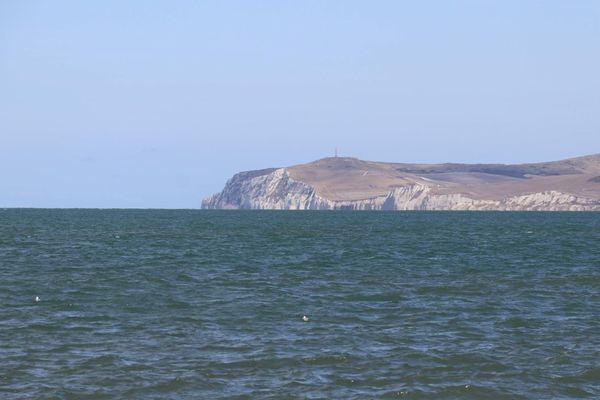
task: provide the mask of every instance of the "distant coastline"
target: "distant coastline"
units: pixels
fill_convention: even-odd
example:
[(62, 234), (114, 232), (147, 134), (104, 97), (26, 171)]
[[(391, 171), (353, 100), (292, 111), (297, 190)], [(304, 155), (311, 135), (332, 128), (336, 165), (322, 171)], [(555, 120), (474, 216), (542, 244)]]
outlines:
[(347, 157), (331, 157), (304, 164), (281, 168), (271, 168), (238, 173), (229, 180), (222, 191), (202, 200), (202, 209), (268, 209), (291, 210), (476, 210), (521, 211), (600, 211), (600, 154), (586, 156), (551, 162), (509, 165), (505, 164), (409, 164), (366, 161)]

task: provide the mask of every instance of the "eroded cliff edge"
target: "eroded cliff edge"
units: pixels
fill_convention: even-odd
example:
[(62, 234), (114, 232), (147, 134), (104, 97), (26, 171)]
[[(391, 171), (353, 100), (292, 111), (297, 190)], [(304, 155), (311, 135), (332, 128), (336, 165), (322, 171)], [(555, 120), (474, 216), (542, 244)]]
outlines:
[[(596, 172), (600, 174), (600, 168), (596, 169), (596, 156), (592, 156), (591, 163), (589, 157), (546, 164), (528, 164), (522, 169), (486, 165), (478, 168), (464, 164), (449, 164), (442, 168), (419, 165), (374, 163), (353, 159), (326, 159), (296, 167), (271, 169), (239, 173), (229, 180), (222, 191), (203, 200), (202, 209), (259, 209), (324, 210), (346, 209), (355, 210), (457, 210), (600, 211), (600, 182), (594, 182)], [(297, 176), (305, 178), (302, 182)]]

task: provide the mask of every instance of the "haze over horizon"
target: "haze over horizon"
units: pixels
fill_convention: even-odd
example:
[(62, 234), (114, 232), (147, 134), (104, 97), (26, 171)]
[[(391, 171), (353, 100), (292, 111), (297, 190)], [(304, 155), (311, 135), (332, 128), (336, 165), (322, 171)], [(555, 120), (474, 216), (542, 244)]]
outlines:
[(199, 208), (202, 197), (221, 190), (226, 180), (237, 171), (300, 164), (332, 155), (336, 146), (341, 155), (376, 161), (427, 163), (517, 163), (551, 161), (600, 152), (600, 3), (595, 1), (564, 2), (560, 1), (436, 2), (409, 4), (391, 1), (364, 2), (212, 1), (104, 2), (100, 3), (15, 1), (0, 3), (0, 207), (84, 207)]

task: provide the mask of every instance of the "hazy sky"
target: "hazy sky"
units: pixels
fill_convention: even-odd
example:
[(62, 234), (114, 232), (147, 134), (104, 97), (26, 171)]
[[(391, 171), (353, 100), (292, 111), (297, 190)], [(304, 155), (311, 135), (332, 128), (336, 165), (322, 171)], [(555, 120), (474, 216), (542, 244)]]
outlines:
[(0, 1), (0, 207), (136, 207), (197, 208), (202, 197), (219, 190), (233, 173), (243, 170), (296, 164), (331, 155), (337, 145), (340, 154), (374, 160), (408, 162), (517, 162), (549, 160), (600, 152), (600, 1), (280, 1), (14, 1)]

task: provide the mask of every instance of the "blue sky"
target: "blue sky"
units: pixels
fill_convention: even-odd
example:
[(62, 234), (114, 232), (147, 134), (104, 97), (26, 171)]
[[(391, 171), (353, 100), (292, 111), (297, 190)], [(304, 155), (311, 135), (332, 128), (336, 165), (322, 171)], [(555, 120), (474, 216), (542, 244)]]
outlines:
[(600, 152), (600, 2), (594, 1), (216, 1), (5, 1), (0, 4), (0, 207), (138, 207), (197, 208), (202, 197), (221, 189), (227, 178), (237, 171), (302, 163), (331, 155), (337, 145), (340, 154), (364, 159), (404, 162), (521, 162), (549, 160)]

